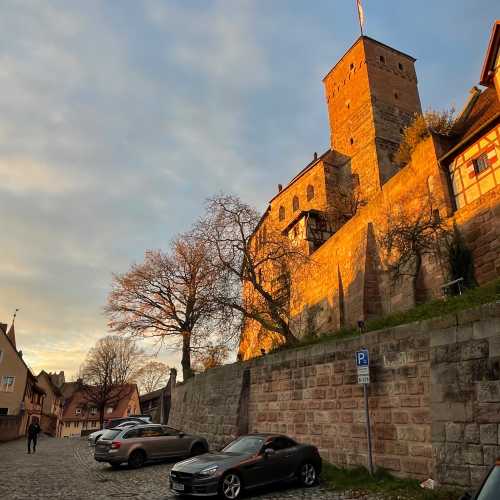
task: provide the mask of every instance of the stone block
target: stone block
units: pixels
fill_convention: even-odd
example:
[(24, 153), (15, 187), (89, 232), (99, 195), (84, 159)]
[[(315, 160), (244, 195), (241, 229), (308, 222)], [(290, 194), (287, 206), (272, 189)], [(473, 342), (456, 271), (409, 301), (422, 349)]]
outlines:
[(461, 345), (461, 358), (463, 361), (475, 359), (479, 359), (488, 357), (489, 349), (489, 344), (487, 340), (483, 339), (484, 340), (476, 340), (465, 343)]
[(473, 323), (473, 338), (478, 339), (485, 339), (499, 335), (500, 335), (500, 322), (497, 317), (493, 319), (482, 319), (481, 321), (477, 321)]
[(479, 425), (475, 424), (466, 424), (465, 426), (464, 437), (466, 443), (473, 444), (479, 444), (480, 440), (480, 438)]
[(423, 475), (427, 476), (430, 472), (430, 461), (426, 459), (416, 459), (406, 458), (401, 460), (402, 471), (413, 474)]
[(472, 324), (466, 324), (468, 325), (464, 325), (457, 327), (456, 337), (456, 341), (459, 343), (469, 341), (473, 338), (473, 329)]
[(464, 460), (466, 464), (475, 465), (483, 465), (483, 449), (481, 445), (467, 444), (469, 445), (464, 445), (463, 450), (463, 454)]
[(404, 411), (393, 411), (392, 414), (392, 422), (396, 424), (407, 424), (409, 421), (409, 416), (408, 412)]
[[(494, 445), (498, 444), (498, 424), (494, 423), (489, 424), (484, 424), (480, 425), (480, 443), (484, 445)], [(500, 414), (499, 419), (500, 421)]]
[(470, 470), (469, 466), (457, 465), (451, 466), (447, 464), (443, 466), (437, 467), (437, 478), (439, 482), (443, 484), (447, 484), (463, 486), (470, 486)]
[(500, 357), (500, 334), (496, 334), (496, 335), (489, 338), (489, 354), (490, 358), (495, 358)]
[(492, 466), (495, 462), (496, 460), (500, 459), (500, 446), (490, 445), (483, 446), (484, 465), (487, 466)]
[(426, 435), (425, 430), (420, 426), (398, 426), (397, 431), (397, 439), (402, 441), (406, 441), (421, 442), (425, 441)]
[(477, 386), (478, 394), (478, 401), (481, 403), (486, 403), (490, 402), (495, 403), (500, 403), (500, 381), (485, 381), (483, 382), (479, 382)]
[(374, 456), (374, 465), (388, 470), (400, 472), (401, 468), (401, 460), (398, 458), (389, 457), (385, 456)]
[(446, 440), (448, 442), (463, 442), (464, 438), (464, 424), (460, 423), (453, 422), (449, 422), (445, 424)]
[(456, 333), (457, 329), (455, 325), (448, 328), (431, 331), (430, 338), (430, 347), (442, 346), (446, 346), (452, 343), (456, 342)]
[(446, 438), (445, 423), (443, 422), (432, 422), (431, 427), (431, 438), (433, 443), (436, 443), (445, 442)]
[(462, 422), (472, 422), (472, 406), (470, 403), (450, 402), (446, 402), (444, 403), (433, 403), (431, 409), (433, 421), (442, 421), (447, 422), (451, 421)]
[(474, 487), (478, 487), (482, 482), (486, 475), (489, 471), (490, 467), (488, 466), (471, 466), (470, 469), (470, 473), (471, 485)]
[(462, 444), (454, 443), (446, 443), (444, 447), (444, 454), (443, 461), (448, 464), (453, 465), (464, 465), (464, 457), (463, 455), (464, 447)]

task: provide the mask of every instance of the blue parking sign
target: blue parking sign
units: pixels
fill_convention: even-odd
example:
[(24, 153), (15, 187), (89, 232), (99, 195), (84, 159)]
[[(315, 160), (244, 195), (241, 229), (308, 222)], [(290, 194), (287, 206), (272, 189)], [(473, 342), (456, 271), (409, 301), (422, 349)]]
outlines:
[(356, 366), (359, 367), (368, 367), (369, 365), (369, 354), (368, 349), (363, 349), (359, 351), (356, 351)]

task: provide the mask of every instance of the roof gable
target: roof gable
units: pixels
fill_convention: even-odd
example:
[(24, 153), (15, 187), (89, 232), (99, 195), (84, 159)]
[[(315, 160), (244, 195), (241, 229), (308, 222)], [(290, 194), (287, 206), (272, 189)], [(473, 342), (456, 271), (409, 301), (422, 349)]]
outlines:
[(481, 72), (480, 81), (481, 85), (489, 86), (491, 83), (492, 70), (494, 69), (497, 58), (498, 52), (500, 48), (500, 20), (496, 20), (494, 24), (492, 30), (488, 47), (483, 64), (483, 67)]

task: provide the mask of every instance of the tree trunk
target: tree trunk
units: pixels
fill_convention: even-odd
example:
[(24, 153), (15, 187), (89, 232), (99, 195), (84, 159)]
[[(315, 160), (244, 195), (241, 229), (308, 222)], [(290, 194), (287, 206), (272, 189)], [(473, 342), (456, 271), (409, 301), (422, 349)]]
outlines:
[(182, 333), (183, 337), (182, 355), (182, 359), (181, 364), (183, 372), (183, 376), (184, 382), (193, 376), (193, 371), (191, 367), (191, 352), (190, 348), (191, 336), (191, 332), (187, 331)]
[(420, 253), (416, 251), (415, 260), (415, 272), (412, 278), (412, 282), (414, 298), (414, 304), (416, 305), (420, 302), (419, 297), (420, 299), (419, 292), (419, 279), (422, 266), (422, 257)]
[(103, 429), (104, 427), (103, 422), (104, 424), (104, 406), (100, 405), (99, 409), (99, 413), (100, 429)]

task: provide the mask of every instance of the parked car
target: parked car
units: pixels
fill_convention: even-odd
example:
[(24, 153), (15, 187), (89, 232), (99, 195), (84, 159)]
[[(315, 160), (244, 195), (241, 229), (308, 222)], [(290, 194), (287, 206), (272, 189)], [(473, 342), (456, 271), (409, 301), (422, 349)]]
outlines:
[(466, 493), (462, 496), (460, 500), (498, 500), (500, 497), (500, 458), (496, 463), (490, 470), (483, 482), (475, 494)]
[[(98, 440), (106, 430), (105, 428), (98, 430), (88, 435), (88, 438), (87, 438), (89, 446), (95, 446)], [(136, 425), (139, 425), (137, 421), (133, 420), (135, 421), (127, 421), (123, 422), (115, 427), (113, 428), (118, 429), (124, 429), (129, 428)]]
[(110, 419), (104, 421), (104, 427), (105, 429), (109, 428), (113, 428), (120, 424), (124, 422), (130, 421), (134, 421), (138, 423), (152, 423), (151, 418), (152, 417), (146, 416), (144, 417), (128, 416), (126, 417), (125, 417)]
[(145, 462), (169, 458), (199, 455), (208, 451), (208, 442), (202, 437), (186, 434), (170, 427), (154, 424), (141, 424), (128, 429), (115, 428), (106, 430), (96, 444), (94, 455), (96, 461), (110, 463), (112, 467), (117, 467), (126, 462), (130, 467), (135, 468), (141, 467)]
[(199, 496), (219, 495), (228, 500), (236, 500), (244, 490), (277, 482), (296, 479), (304, 486), (309, 487), (317, 483), (321, 471), (322, 461), (317, 448), (311, 445), (300, 444), (285, 435), (265, 434), (251, 434), (237, 439), (224, 448), (221, 452), (204, 454), (175, 464), (170, 473), (170, 490), (176, 494), (189, 494)]

